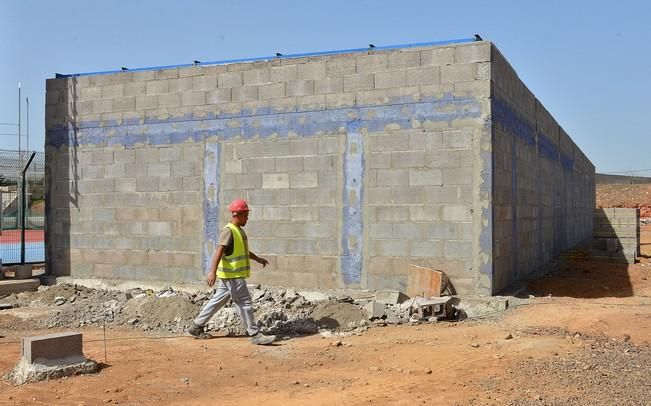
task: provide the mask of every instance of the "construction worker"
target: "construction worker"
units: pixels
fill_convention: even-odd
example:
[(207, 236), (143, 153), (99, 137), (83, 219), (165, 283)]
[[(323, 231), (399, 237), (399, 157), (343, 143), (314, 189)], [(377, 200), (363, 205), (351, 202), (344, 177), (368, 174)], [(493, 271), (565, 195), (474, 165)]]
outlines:
[(269, 262), (265, 259), (260, 257), (249, 251), (247, 237), (243, 229), (248, 220), (249, 210), (247, 202), (241, 199), (236, 199), (228, 207), (232, 215), (230, 223), (225, 226), (220, 235), (219, 243), (216, 248), (206, 279), (208, 286), (212, 287), (218, 278), (217, 287), (213, 296), (204, 306), (187, 331), (192, 336), (198, 338), (210, 338), (203, 328), (210, 319), (230, 298), (234, 302), (238, 309), (247, 333), (251, 338), (252, 344), (267, 345), (275, 342), (275, 336), (262, 334), (254, 318), (251, 296), (247, 287), (246, 279), (250, 274), (250, 259), (252, 259), (265, 267)]

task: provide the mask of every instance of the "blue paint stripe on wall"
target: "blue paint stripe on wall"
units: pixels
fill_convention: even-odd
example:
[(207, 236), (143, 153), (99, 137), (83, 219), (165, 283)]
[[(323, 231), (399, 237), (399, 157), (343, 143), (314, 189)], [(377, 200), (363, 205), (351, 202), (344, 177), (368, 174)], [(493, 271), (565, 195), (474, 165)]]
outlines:
[(160, 145), (181, 143), (187, 141), (202, 142), (209, 137), (217, 136), (221, 141), (241, 137), (245, 139), (277, 137), (285, 138), (290, 134), (301, 137), (338, 134), (341, 128), (345, 128), (352, 117), (358, 117), (360, 126), (372, 131), (381, 131), (388, 124), (398, 124), (405, 128), (412, 128), (412, 120), (446, 121), (451, 122), (458, 119), (481, 117), (481, 106), (476, 99), (462, 99), (450, 100), (445, 98), (434, 100), (428, 99), (417, 103), (399, 104), (301, 112), (286, 112), (258, 115), (248, 112), (241, 112), (235, 121), (234, 117), (208, 119), (204, 117), (182, 121), (171, 120), (141, 124), (126, 124), (101, 127), (94, 123), (81, 122), (78, 129), (56, 129), (47, 131), (46, 144), (53, 147), (86, 145), (94, 146), (121, 145), (125, 147), (132, 147), (138, 144)]
[(361, 283), (363, 259), (362, 253), (363, 233), (363, 215), (362, 211), (364, 167), (364, 153), (363, 138), (360, 132), (361, 123), (358, 119), (347, 124), (346, 143), (343, 172), (344, 176), (343, 203), (342, 250), (343, 254), (341, 258), (341, 273), (343, 281), (346, 285)]
[(220, 205), (219, 199), (220, 187), (220, 183), (221, 143), (210, 143), (205, 144), (204, 161), (204, 234), (203, 257), (203, 270), (205, 275), (209, 270), (213, 253), (218, 241)]

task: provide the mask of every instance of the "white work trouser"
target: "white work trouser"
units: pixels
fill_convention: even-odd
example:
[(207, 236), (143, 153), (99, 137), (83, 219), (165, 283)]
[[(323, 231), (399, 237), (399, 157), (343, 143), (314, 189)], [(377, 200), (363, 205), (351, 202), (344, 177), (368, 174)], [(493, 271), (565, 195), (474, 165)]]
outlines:
[(234, 278), (232, 279), (220, 279), (214, 294), (208, 302), (204, 306), (194, 321), (195, 325), (203, 327), (218, 310), (225, 305), (230, 298), (232, 299), (239, 311), (243, 323), (248, 335), (252, 336), (258, 333), (259, 329), (255, 321), (252, 304), (252, 299), (247, 286), (245, 278)]

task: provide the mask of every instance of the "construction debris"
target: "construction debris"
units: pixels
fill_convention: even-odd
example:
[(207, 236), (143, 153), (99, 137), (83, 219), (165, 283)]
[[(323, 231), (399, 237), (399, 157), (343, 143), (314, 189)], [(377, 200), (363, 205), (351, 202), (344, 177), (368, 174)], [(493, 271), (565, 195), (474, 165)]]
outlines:
[[(291, 289), (250, 286), (255, 314), (263, 332), (272, 334), (299, 335), (328, 331), (334, 333), (361, 332), (372, 326), (396, 324), (432, 322), (455, 318), (460, 315), (472, 317), (504, 310), (507, 303), (497, 298), (460, 300), (449, 296), (429, 298), (417, 296), (408, 300), (404, 293), (396, 291), (381, 292), (356, 295), (357, 300), (344, 293), (330, 294), (319, 292), (302, 292)], [(127, 291), (92, 289), (78, 285), (61, 284), (40, 287), (37, 292), (26, 292), (10, 295), (4, 299), (3, 307), (54, 307), (56, 311), (47, 313), (46, 317), (34, 321), (35, 327), (58, 328), (65, 327), (104, 326), (108, 328), (127, 327), (141, 330), (154, 334), (179, 334), (185, 331), (206, 301), (212, 296), (211, 292), (188, 293), (168, 287), (156, 292), (150, 289), (131, 289)], [(208, 331), (217, 331), (224, 335), (245, 335), (237, 308), (228, 304), (215, 314), (206, 327)]]

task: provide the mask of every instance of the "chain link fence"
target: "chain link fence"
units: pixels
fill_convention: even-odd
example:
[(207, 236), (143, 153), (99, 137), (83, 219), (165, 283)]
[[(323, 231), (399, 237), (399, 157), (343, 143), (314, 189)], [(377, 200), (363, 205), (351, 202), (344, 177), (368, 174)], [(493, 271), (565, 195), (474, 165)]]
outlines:
[(45, 225), (45, 153), (37, 152), (0, 150), (0, 256), (3, 264), (37, 263), (45, 261), (44, 229)]

